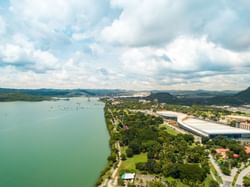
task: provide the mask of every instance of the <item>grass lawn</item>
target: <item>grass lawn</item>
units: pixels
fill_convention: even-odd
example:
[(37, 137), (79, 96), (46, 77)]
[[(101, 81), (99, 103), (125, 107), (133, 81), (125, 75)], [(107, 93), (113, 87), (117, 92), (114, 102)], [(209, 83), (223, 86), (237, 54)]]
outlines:
[(176, 135), (180, 133), (177, 131), (176, 130), (165, 123), (163, 124), (161, 124), (160, 127), (164, 127), (166, 131), (170, 134), (175, 136)]
[(184, 184), (180, 181), (171, 177), (168, 177), (167, 176), (166, 181), (171, 183), (172, 182), (176, 182), (176, 186), (179, 187), (190, 187), (188, 185)]
[(126, 155), (126, 149), (129, 147), (127, 146), (122, 146), (121, 149), (121, 153)]
[(120, 168), (120, 172), (122, 170), (134, 170), (135, 172), (136, 168), (136, 164), (140, 162), (147, 162), (147, 155), (146, 153), (142, 153), (138, 155), (134, 155), (133, 157), (129, 158), (126, 159), (128, 160), (122, 161), (122, 163)]
[(209, 162), (210, 171), (212, 172), (217, 180), (217, 182), (222, 183), (222, 180), (220, 176), (218, 176), (217, 172), (212, 164)]
[(213, 179), (211, 175), (209, 174), (205, 180), (204, 183), (204, 187), (209, 187), (210, 185), (210, 183)]

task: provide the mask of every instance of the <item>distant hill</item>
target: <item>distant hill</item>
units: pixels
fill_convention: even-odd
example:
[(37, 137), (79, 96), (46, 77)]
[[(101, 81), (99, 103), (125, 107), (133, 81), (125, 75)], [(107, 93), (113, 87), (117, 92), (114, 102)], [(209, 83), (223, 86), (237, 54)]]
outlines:
[(235, 97), (239, 99), (245, 101), (243, 102), (247, 102), (250, 103), (250, 87), (247, 88), (247, 89), (238, 93), (233, 97)]
[(63, 90), (57, 89), (14, 89), (4, 88), (0, 88), (0, 94), (5, 93), (17, 93), (30, 95), (35, 96), (42, 96), (59, 97), (75, 96), (84, 95), (96, 95), (93, 93), (89, 92), (86, 90), (82, 90), (78, 89), (74, 90), (61, 89)]
[(0, 101), (19, 101), (17, 100), (24, 101), (30, 101), (28, 100), (34, 101), (39, 100), (37, 101), (43, 100), (47, 100), (52, 97), (68, 97), (87, 96), (93, 97), (95, 96), (99, 97), (106, 96), (116, 96), (127, 95), (131, 95), (135, 92), (134, 91), (130, 91), (114, 89), (44, 89), (20, 89), (4, 88), (0, 88)]
[(180, 96), (191, 97), (189, 98), (194, 97), (209, 97), (220, 96), (233, 95), (237, 93), (237, 91), (228, 90), (222, 91), (216, 91), (200, 90), (171, 90), (167, 91), (164, 91), (170, 93), (172, 95), (182, 97)]
[(231, 96), (220, 96), (214, 97), (209, 100), (209, 103), (213, 104), (228, 105), (237, 105), (250, 104), (250, 87), (248, 88), (247, 89), (237, 93)]
[(164, 92), (153, 92), (147, 97), (144, 99), (151, 100), (157, 100), (162, 103), (176, 104), (191, 105), (195, 104), (208, 105), (237, 105), (250, 104), (250, 87), (245, 90), (237, 93), (235, 94), (229, 93), (231, 94), (226, 93), (223, 95), (216, 93), (216, 95), (212, 96), (210, 91), (209, 95), (206, 95), (203, 91), (202, 94), (196, 94), (196, 96), (184, 95), (178, 96), (171, 95), (170, 93)]
[(157, 93), (151, 93), (149, 96), (145, 97), (149, 100), (156, 100), (161, 103), (163, 102), (167, 102), (166, 101), (171, 103), (176, 102), (178, 101), (177, 97), (172, 95), (168, 93), (163, 92), (159, 92)]
[[(161, 103), (179, 104), (188, 105), (198, 104), (205, 105), (237, 105), (250, 104), (250, 87), (245, 90), (237, 93), (231, 91), (225, 92), (207, 91), (203, 90), (191, 91), (171, 91), (172, 94), (164, 91), (152, 91), (150, 95), (144, 98), (150, 100), (157, 100)], [(100, 97), (105, 96), (131, 96), (135, 94), (135, 91), (131, 91), (115, 89), (20, 89), (0, 88), (0, 101), (15, 101), (19, 100), (24, 101), (38, 101), (51, 99), (51, 97), (65, 97), (88, 96), (96, 96)]]
[(15, 101), (38, 101), (51, 100), (51, 98), (46, 96), (34, 96), (21, 93), (1, 93), (0, 96), (0, 102)]

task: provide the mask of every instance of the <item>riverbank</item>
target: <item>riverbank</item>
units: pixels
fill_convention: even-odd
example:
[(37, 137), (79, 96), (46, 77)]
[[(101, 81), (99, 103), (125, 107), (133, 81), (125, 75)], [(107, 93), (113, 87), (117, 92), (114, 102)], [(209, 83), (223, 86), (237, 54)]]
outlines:
[(104, 107), (104, 114), (106, 126), (110, 137), (109, 141), (110, 153), (109, 157), (107, 158), (107, 162), (106, 166), (102, 171), (100, 174), (99, 178), (97, 179), (96, 186), (105, 186), (107, 183), (108, 185), (108, 178), (109, 180), (112, 176), (112, 175), (119, 164), (119, 153), (118, 146), (116, 146), (117, 141), (115, 135), (115, 123), (114, 119), (112, 115), (108, 109), (107, 104), (106, 105), (107, 100), (103, 99), (102, 98), (101, 102), (104, 102), (105, 106)]

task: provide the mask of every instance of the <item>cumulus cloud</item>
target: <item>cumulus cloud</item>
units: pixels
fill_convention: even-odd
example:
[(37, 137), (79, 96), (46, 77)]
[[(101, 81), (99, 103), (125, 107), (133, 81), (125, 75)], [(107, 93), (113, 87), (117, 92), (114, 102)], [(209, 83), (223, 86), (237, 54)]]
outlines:
[[(227, 81), (228, 77), (224, 74), (238, 75), (236, 76), (248, 75), (248, 71), (250, 70), (250, 51), (246, 52), (237, 52), (225, 49), (213, 43), (208, 41), (206, 37), (198, 38), (180, 37), (163, 47), (152, 47), (130, 48), (124, 51), (121, 57), (123, 68), (133, 76), (142, 77), (146, 80), (148, 75), (151, 81), (159, 84), (160, 85), (189, 84), (191, 83), (202, 82), (203, 78), (211, 77), (211, 81), (217, 75), (223, 75)], [(235, 79), (235, 76), (230, 77)]]
[(6, 29), (6, 25), (4, 20), (0, 15), (0, 35), (5, 33)]
[(52, 69), (55, 69), (60, 67), (59, 60), (52, 54), (47, 51), (43, 51), (39, 49), (36, 49), (31, 42), (27, 41), (23, 36), (19, 35), (14, 35), (13, 38), (12, 42), (9, 42), (3, 45), (0, 45), (0, 60), (2, 61), (2, 65), (10, 65), (15, 66), (21, 70), (26, 71), (24, 70), (29, 70), (37, 72), (37, 73), (41, 73)]
[(221, 0), (203, 1), (193, 0), (187, 1), (177, 0), (173, 1), (169, 0), (157, 0), (153, 1), (149, 0), (139, 1), (115, 0), (111, 2), (113, 6), (121, 9), (122, 11), (119, 17), (114, 20), (112, 24), (104, 28), (102, 32), (103, 37), (106, 41), (130, 46), (153, 45), (163, 44), (172, 40), (182, 35), (197, 36), (207, 35), (209, 39), (222, 45), (227, 48), (240, 49), (249, 49), (250, 45), (250, 37), (249, 33), (250, 26), (249, 21), (250, 13), (250, 9), (247, 1), (236, 2), (232, 0), (226, 1)]
[[(98, 0), (58, 0), (54, 1), (48, 0), (9, 0), (8, 3), (0, 4), (0, 85), (8, 87), (26, 87), (99, 88), (148, 89), (207, 89), (240, 89), (249, 86), (250, 79), (248, 73), (250, 69), (250, 5), (248, 0), (233, 1), (215, 0), (209, 1), (191, 0), (187, 1), (179, 0)], [(217, 85), (219, 79), (221, 84)]]
[(171, 72), (188, 72), (211, 71), (222, 71), (236, 67), (246, 67), (250, 66), (250, 52), (235, 52), (221, 47), (207, 40), (206, 37), (198, 38), (179, 37), (175, 40), (169, 44), (164, 47), (152, 47), (130, 48), (124, 52), (121, 59), (125, 68), (134, 72), (134, 73), (151, 74), (164, 70), (168, 73)]
[[(47, 0), (39, 0), (35, 1), (29, 0), (10, 0), (10, 11), (16, 15), (21, 16), (23, 20), (34, 23), (44, 24), (51, 29), (57, 29), (57, 28), (61, 29), (70, 26), (76, 30), (80, 30), (85, 26), (89, 26), (97, 22), (100, 17), (103, 16), (107, 2), (107, 1), (98, 2), (97, 0), (90, 1), (70, 0), (72, 1), (62, 0), (53, 1)], [(71, 24), (74, 23), (74, 25)]]

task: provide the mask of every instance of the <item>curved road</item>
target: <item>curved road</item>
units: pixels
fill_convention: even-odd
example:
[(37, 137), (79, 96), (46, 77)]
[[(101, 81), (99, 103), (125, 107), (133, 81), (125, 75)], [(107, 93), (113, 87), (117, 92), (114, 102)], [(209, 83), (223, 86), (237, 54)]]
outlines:
[(210, 153), (209, 157), (210, 161), (213, 165), (218, 174), (221, 178), (223, 182), (223, 187), (230, 187), (233, 181), (233, 180), (237, 173), (237, 169), (235, 168), (234, 167), (231, 171), (231, 175), (229, 176), (225, 175), (222, 173), (220, 168)]
[(235, 186), (238, 187), (242, 187), (243, 185), (243, 180), (244, 176), (248, 175), (250, 172), (250, 166), (248, 166), (248, 167), (241, 171), (237, 179), (236, 184)]

